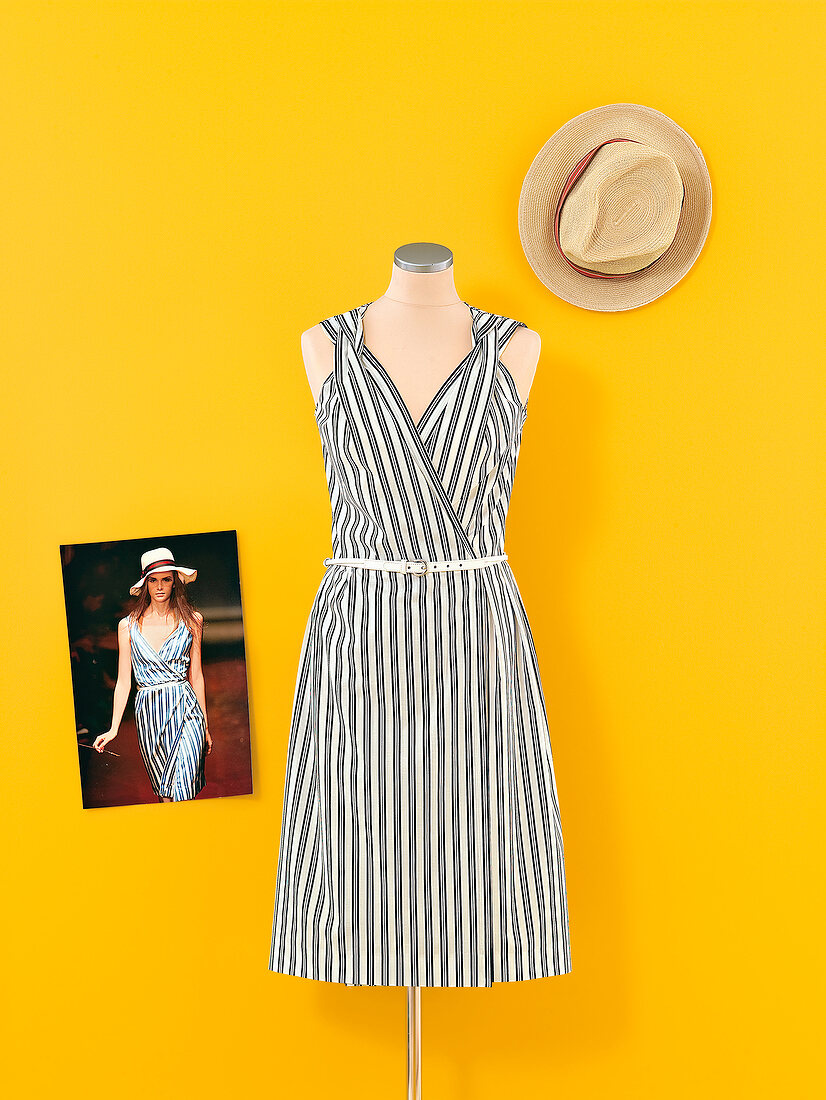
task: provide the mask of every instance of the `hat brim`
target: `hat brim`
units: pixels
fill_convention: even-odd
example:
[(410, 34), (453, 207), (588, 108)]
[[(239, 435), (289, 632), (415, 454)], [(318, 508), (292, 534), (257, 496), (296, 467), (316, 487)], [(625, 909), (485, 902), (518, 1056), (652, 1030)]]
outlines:
[[(571, 119), (552, 135), (535, 157), (523, 181), (518, 208), (519, 233), (524, 253), (535, 274), (552, 293), (574, 305), (598, 311), (619, 311), (641, 307), (662, 295), (683, 278), (700, 254), (708, 234), (712, 210), (711, 178), (701, 151), (691, 137), (669, 117), (652, 108), (637, 104), (618, 103), (591, 109)], [(684, 186), (684, 200), (675, 237), (668, 249), (644, 271), (618, 279), (591, 278), (572, 269), (557, 247), (553, 230), (554, 213), (567, 178), (580, 159), (605, 139), (627, 136), (650, 145), (673, 157)]]
[(186, 584), (197, 577), (197, 569), (180, 565), (167, 565), (154, 568), (149, 570), (147, 574), (132, 586), (130, 588), (130, 594), (138, 595), (147, 577), (155, 573), (176, 570)]

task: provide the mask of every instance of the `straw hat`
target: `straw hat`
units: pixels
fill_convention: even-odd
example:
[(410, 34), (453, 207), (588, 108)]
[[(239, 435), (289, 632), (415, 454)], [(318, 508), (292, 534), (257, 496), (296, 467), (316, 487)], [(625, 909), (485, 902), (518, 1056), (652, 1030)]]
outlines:
[(135, 584), (130, 587), (130, 594), (138, 595), (147, 576), (152, 573), (169, 571), (171, 569), (177, 570), (183, 581), (187, 583), (195, 579), (197, 575), (197, 569), (176, 564), (172, 553), (167, 547), (160, 547), (147, 551), (141, 556), (141, 577)]
[(660, 111), (637, 104), (618, 103), (591, 109), (571, 119), (552, 135), (533, 160), (522, 184), (518, 213), (520, 239), (530, 265), (543, 284), (566, 302), (592, 310), (619, 311), (643, 306), (665, 293), (687, 273), (703, 248), (711, 221), (712, 199), (710, 176), (701, 150), (683, 129)]

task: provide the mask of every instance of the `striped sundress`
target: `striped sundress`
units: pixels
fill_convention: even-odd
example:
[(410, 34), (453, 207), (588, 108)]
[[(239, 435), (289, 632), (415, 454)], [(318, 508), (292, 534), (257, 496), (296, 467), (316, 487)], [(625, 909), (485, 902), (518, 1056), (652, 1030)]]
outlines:
[(206, 721), (200, 704), (188, 677), (192, 636), (182, 619), (156, 652), (133, 621), (130, 628), (132, 666), (137, 688), (134, 707), (139, 747), (155, 796), (165, 796), (175, 801), (193, 799), (205, 785)]
[[(564, 974), (571, 969), (563, 841), (547, 716), (532, 633), (512, 569), (504, 562), (470, 569), (419, 575), (335, 564), (328, 567), (313, 600), (301, 647), (288, 745), (269, 963), (271, 971), (351, 985), (470, 986)], [(499, 355), (520, 322), (472, 307), (473, 349), (450, 373), (416, 422), (387, 371), (363, 342), (365, 304), (321, 322), (335, 347), (333, 370), (321, 387), (315, 410), (332, 508), (333, 557), (447, 560), (503, 554), (506, 519), (527, 408)]]

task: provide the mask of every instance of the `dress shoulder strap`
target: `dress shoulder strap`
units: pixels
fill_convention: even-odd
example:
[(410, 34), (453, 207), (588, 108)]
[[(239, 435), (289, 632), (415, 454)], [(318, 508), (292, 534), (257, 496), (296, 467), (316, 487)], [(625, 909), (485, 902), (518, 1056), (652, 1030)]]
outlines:
[(320, 322), (332, 342), (336, 343), (340, 333), (354, 340), (357, 326), (358, 306), (348, 311), (325, 318)]
[(500, 354), (510, 338), (519, 327), (528, 327), (525, 322), (504, 316), (498, 315), (496, 318), (497, 341)]
[(502, 350), (516, 329), (520, 327), (527, 327), (524, 322), (509, 317), (478, 309), (474, 309), (478, 338), (491, 331), (495, 332), (498, 349)]

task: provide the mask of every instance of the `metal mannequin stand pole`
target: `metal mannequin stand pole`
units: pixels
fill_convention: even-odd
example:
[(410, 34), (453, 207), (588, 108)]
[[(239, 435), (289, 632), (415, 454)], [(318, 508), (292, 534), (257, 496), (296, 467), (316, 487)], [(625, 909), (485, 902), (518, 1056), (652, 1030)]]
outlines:
[(408, 1100), (421, 1100), (421, 987), (407, 987), (407, 1009), (408, 1031), (407, 1057), (408, 1077)]

